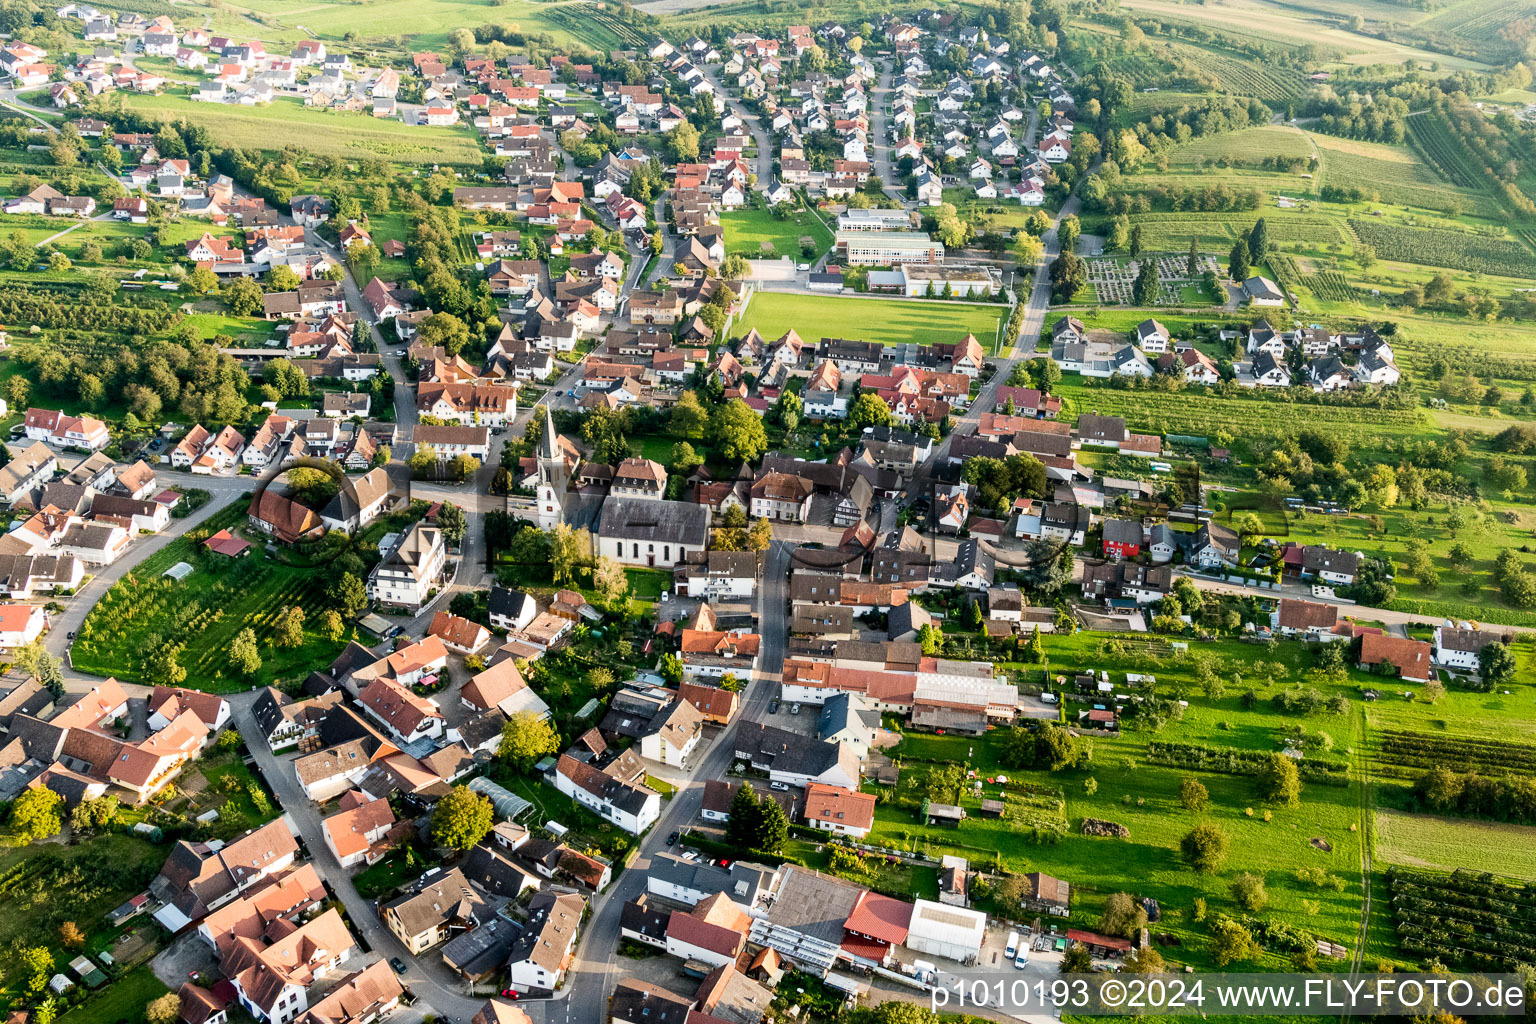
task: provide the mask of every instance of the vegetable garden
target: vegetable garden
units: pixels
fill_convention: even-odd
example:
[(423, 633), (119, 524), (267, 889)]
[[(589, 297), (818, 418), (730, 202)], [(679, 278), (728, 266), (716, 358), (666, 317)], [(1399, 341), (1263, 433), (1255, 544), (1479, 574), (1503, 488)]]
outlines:
[(1349, 224), (1361, 241), (1373, 246), (1380, 259), (1512, 277), (1536, 277), (1536, 259), (1529, 250), (1512, 239), (1439, 229), (1410, 227), (1351, 218)]

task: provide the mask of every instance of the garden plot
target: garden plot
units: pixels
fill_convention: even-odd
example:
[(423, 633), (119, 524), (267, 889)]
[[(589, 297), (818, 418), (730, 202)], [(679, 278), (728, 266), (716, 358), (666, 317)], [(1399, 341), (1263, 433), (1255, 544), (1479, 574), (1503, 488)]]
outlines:
[[(1100, 303), (1131, 305), (1135, 279), (1140, 272), (1143, 259), (1120, 260), (1111, 258), (1086, 260), (1089, 281), (1094, 287)], [(1188, 275), (1188, 254), (1163, 253), (1150, 256), (1155, 259), (1160, 287), (1157, 305), (1184, 305), (1183, 287), (1196, 282), (1208, 271), (1221, 272), (1215, 257), (1207, 254), (1197, 255), (1197, 274), (1193, 278)]]

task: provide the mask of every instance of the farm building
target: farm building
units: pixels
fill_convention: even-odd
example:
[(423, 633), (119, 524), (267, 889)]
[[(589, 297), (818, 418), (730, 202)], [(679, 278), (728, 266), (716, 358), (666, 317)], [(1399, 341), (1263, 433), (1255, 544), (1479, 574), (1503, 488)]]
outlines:
[(960, 961), (979, 955), (985, 933), (986, 915), (981, 912), (925, 900), (916, 900), (913, 906), (906, 946), (913, 951)]

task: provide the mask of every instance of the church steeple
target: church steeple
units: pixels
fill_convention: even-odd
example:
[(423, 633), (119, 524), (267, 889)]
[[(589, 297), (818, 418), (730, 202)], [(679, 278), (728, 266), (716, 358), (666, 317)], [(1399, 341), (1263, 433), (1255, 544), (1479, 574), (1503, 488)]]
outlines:
[(538, 460), (538, 483), (537, 488), (538, 524), (541, 529), (551, 529), (563, 521), (564, 501), (569, 481), (569, 470), (555, 427), (550, 404), (546, 402), (544, 434), (539, 447)]

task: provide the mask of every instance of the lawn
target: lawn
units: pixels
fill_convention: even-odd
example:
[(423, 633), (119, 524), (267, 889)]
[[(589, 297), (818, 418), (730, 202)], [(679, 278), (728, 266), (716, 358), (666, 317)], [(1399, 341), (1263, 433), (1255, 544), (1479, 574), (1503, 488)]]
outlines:
[(1497, 874), (1536, 880), (1536, 828), (1515, 825), (1377, 810), (1374, 817), (1377, 833), (1376, 857), (1389, 864), (1450, 870), (1489, 871)]
[[(818, 216), (802, 208), (783, 218), (766, 209), (742, 209), (721, 213), (719, 222), (724, 231), (727, 253), (739, 252), (751, 258), (786, 256), (795, 260), (814, 260), (833, 247), (834, 235)], [(815, 256), (807, 256), (802, 251), (799, 239), (807, 235), (815, 240)], [(771, 248), (771, 252), (762, 248), (765, 243)]]
[(135, 1022), (144, 1020), (144, 1007), (170, 990), (155, 976), (150, 966), (146, 962), (114, 980), (94, 997), (58, 1019), (69, 1024), (117, 1024), (122, 1021)]
[[(323, 598), (328, 579), (322, 569), (286, 564), (270, 556), (258, 540), (240, 560), (230, 561), (203, 551), (199, 542), (222, 527), (239, 529), (246, 520), (247, 499), (242, 497), (140, 564), (109, 590), (86, 618), (73, 651), (73, 664), (83, 671), (146, 683), (145, 659), (170, 642), (185, 642), (177, 662), (187, 670), (186, 686), (216, 692), (230, 692), (306, 674), (312, 668), (329, 663), (344, 646), (318, 634), (319, 614), (331, 605)], [(229, 665), (228, 650), (237, 633), (250, 626), (260, 639), (263, 662), (255, 677), (242, 677)], [(297, 648), (280, 649), (271, 644), (279, 615), (295, 603), (306, 611), (305, 643)], [(184, 560), (197, 569), (180, 583), (163, 577), (163, 571)]]
[(754, 328), (771, 341), (793, 328), (811, 345), (824, 336), (880, 342), (889, 345), (912, 343), (957, 342), (970, 332), (991, 352), (1001, 321), (1006, 319), (1008, 309), (1002, 305), (971, 304), (938, 300), (911, 300), (812, 295), (798, 293), (758, 292), (735, 330), (742, 335)]
[(219, 142), (237, 147), (274, 151), (293, 145), (317, 154), (351, 158), (378, 157), (395, 163), (480, 165), (482, 154), (472, 135), (463, 129), (407, 125), (399, 121), (305, 107), (299, 99), (281, 98), (266, 106), (251, 107), (193, 102), (173, 91), (160, 95), (134, 95), (126, 98), (129, 108), (141, 114), (164, 121), (183, 120), (207, 127)]

